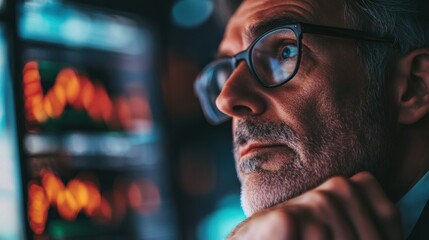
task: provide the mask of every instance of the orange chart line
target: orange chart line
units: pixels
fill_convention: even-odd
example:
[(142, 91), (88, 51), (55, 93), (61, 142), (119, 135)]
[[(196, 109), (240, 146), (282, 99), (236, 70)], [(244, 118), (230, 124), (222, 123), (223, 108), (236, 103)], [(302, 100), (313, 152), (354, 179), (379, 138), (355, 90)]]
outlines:
[(57, 118), (62, 115), (67, 104), (78, 110), (86, 110), (92, 119), (96, 121), (103, 121), (109, 124), (115, 124), (115, 115), (113, 112), (113, 104), (111, 99), (105, 89), (101, 84), (92, 81), (85, 76), (79, 74), (72, 68), (64, 68), (57, 75), (54, 86), (44, 95), (42, 85), (42, 81), (37, 61), (30, 61), (24, 65), (23, 77), (25, 101), (25, 106), (28, 120), (40, 123), (46, 122), (50, 118)]

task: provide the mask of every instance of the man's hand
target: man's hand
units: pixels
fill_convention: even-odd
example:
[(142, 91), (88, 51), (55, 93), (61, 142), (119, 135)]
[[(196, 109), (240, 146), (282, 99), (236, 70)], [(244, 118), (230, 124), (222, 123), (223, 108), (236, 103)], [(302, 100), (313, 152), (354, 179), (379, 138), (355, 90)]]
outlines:
[(402, 239), (399, 212), (394, 204), (388, 200), (375, 178), (368, 173), (362, 171), (349, 179), (341, 177), (335, 177), (327, 181), (318, 187), (295, 198), (271, 208), (255, 214), (239, 225), (231, 234), (228, 239), (244, 239), (248, 240), (255, 239), (279, 240), (288, 239), (382, 239)]

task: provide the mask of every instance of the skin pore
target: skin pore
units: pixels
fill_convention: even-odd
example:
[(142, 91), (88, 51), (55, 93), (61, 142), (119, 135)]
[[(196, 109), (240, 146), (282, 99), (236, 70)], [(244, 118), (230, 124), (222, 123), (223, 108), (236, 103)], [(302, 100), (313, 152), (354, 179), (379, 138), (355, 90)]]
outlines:
[[(357, 172), (365, 170), (372, 173), (381, 181), (390, 170), (390, 162), (388, 154), (393, 143), (388, 130), (394, 123), (388, 122), (384, 104), (384, 95), (373, 90), (374, 83), (368, 76), (366, 69), (360, 62), (355, 43), (350, 40), (308, 34), (304, 34), (301, 63), (297, 75), (285, 85), (269, 89), (262, 87), (252, 76), (244, 62), (240, 64), (225, 85), (216, 102), (220, 110), (233, 117), (234, 151), (238, 175), (242, 184), (242, 206), (248, 216), (295, 197), (319, 185), (332, 176), (341, 176), (350, 177)], [(284, 17), (286, 23), (293, 19), (297, 21), (337, 27), (347, 28), (344, 17), (344, 2), (340, 0), (324, 0), (320, 1), (302, 0), (247, 0), (241, 6), (231, 20), (219, 50), (222, 55), (233, 55), (247, 48), (257, 35), (268, 27), (271, 19), (280, 19)]]

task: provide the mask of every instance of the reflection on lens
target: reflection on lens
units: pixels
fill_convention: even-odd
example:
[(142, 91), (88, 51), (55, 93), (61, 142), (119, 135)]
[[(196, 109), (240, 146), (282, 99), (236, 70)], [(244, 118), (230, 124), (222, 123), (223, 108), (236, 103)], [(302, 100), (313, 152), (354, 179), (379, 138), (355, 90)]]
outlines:
[(296, 64), (296, 58), (292, 60), (286, 61), (281, 62), (277, 59), (270, 58), (270, 68), (272, 72), (272, 79), (273, 84), (276, 84), (280, 83), (291, 76), (294, 71)]
[(202, 106), (205, 115), (208, 121), (213, 124), (218, 124), (229, 118), (219, 110), (216, 105), (216, 100), (220, 93), (225, 83), (229, 78), (233, 70), (233, 60), (228, 58), (224, 59), (221, 59), (211, 64), (203, 70), (195, 83), (195, 90)]
[(219, 70), (218, 69), (216, 79), (217, 85), (219, 92), (219, 94), (224, 85), (230, 76), (232, 71), (231, 66), (227, 65), (229, 66), (221, 66)]
[(289, 80), (294, 73), (297, 66), (298, 58), (298, 41), (295, 33), (290, 29), (286, 28), (284, 29), (279, 29), (269, 33), (261, 38), (255, 45), (252, 50), (251, 57), (253, 66), (256, 74), (262, 84), (268, 87), (278, 86)]

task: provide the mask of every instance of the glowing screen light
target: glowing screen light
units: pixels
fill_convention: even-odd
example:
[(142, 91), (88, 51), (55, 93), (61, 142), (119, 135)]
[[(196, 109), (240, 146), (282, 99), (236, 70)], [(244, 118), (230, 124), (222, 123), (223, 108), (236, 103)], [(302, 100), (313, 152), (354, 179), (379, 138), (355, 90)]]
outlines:
[(111, 190), (102, 191), (97, 183), (98, 181), (93, 175), (81, 174), (70, 180), (66, 185), (52, 170), (42, 170), (40, 181), (31, 181), (28, 188), (28, 212), (30, 228), (37, 235), (45, 233), (47, 229), (48, 219), (48, 212), (52, 209), (56, 209), (61, 219), (70, 222), (74, 221), (80, 213), (91, 219), (98, 224), (110, 225), (122, 222), (128, 210), (138, 214), (147, 215), (159, 210), (161, 202), (160, 192), (158, 186), (150, 180), (146, 179), (138, 179), (134, 180), (117, 178), (114, 182)]
[(211, 0), (179, 0), (174, 4), (172, 11), (172, 17), (175, 23), (180, 26), (189, 28), (196, 27), (204, 22), (212, 15), (214, 7)]
[(46, 0), (33, 0), (25, 3), (21, 9), (21, 14), (19, 20), (19, 33), (22, 38), (32, 40), (56, 43), (73, 47), (87, 47), (109, 51), (135, 55), (140, 54), (144, 54), (152, 49), (152, 41), (150, 35), (137, 26), (136, 22), (124, 17), (111, 14), (108, 15), (75, 7), (58, 1)]
[(219, 206), (216, 211), (215, 211), (204, 219), (199, 225), (197, 229), (197, 240), (210, 240), (225, 239), (234, 228), (241, 222), (246, 218), (242, 209), (240, 205), (240, 201), (239, 196), (235, 195), (230, 195), (223, 198), (220, 202)]
[(0, 25), (0, 210), (2, 217), (0, 217), (0, 239), (11, 240), (25, 239), (23, 232), (23, 222), (21, 209), (22, 203), (21, 191), (20, 187), (19, 162), (16, 143), (16, 132), (14, 114), (14, 109), (11, 80), (9, 73), (9, 66), (7, 60), (8, 52), (3, 29)]
[(4, 11), (3, 10), (6, 4), (4, 3), (7, 1), (3, 0), (0, 0), (0, 11)]
[[(51, 119), (58, 119), (62, 117), (67, 107), (76, 112), (86, 112), (94, 122), (103, 123), (112, 129), (138, 130), (136, 128), (144, 129), (148, 131), (152, 128), (152, 113), (149, 104), (149, 98), (143, 94), (144, 93), (110, 96), (102, 82), (90, 79), (90, 77), (70, 67), (66, 67), (60, 68), (54, 80), (54, 84), (46, 92), (42, 83), (46, 84), (47, 80), (42, 78), (40, 63), (36, 61), (28, 61), (23, 68), (23, 78), (26, 118), (30, 122), (41, 124), (46, 122)], [(144, 127), (140, 122), (145, 121)]]

